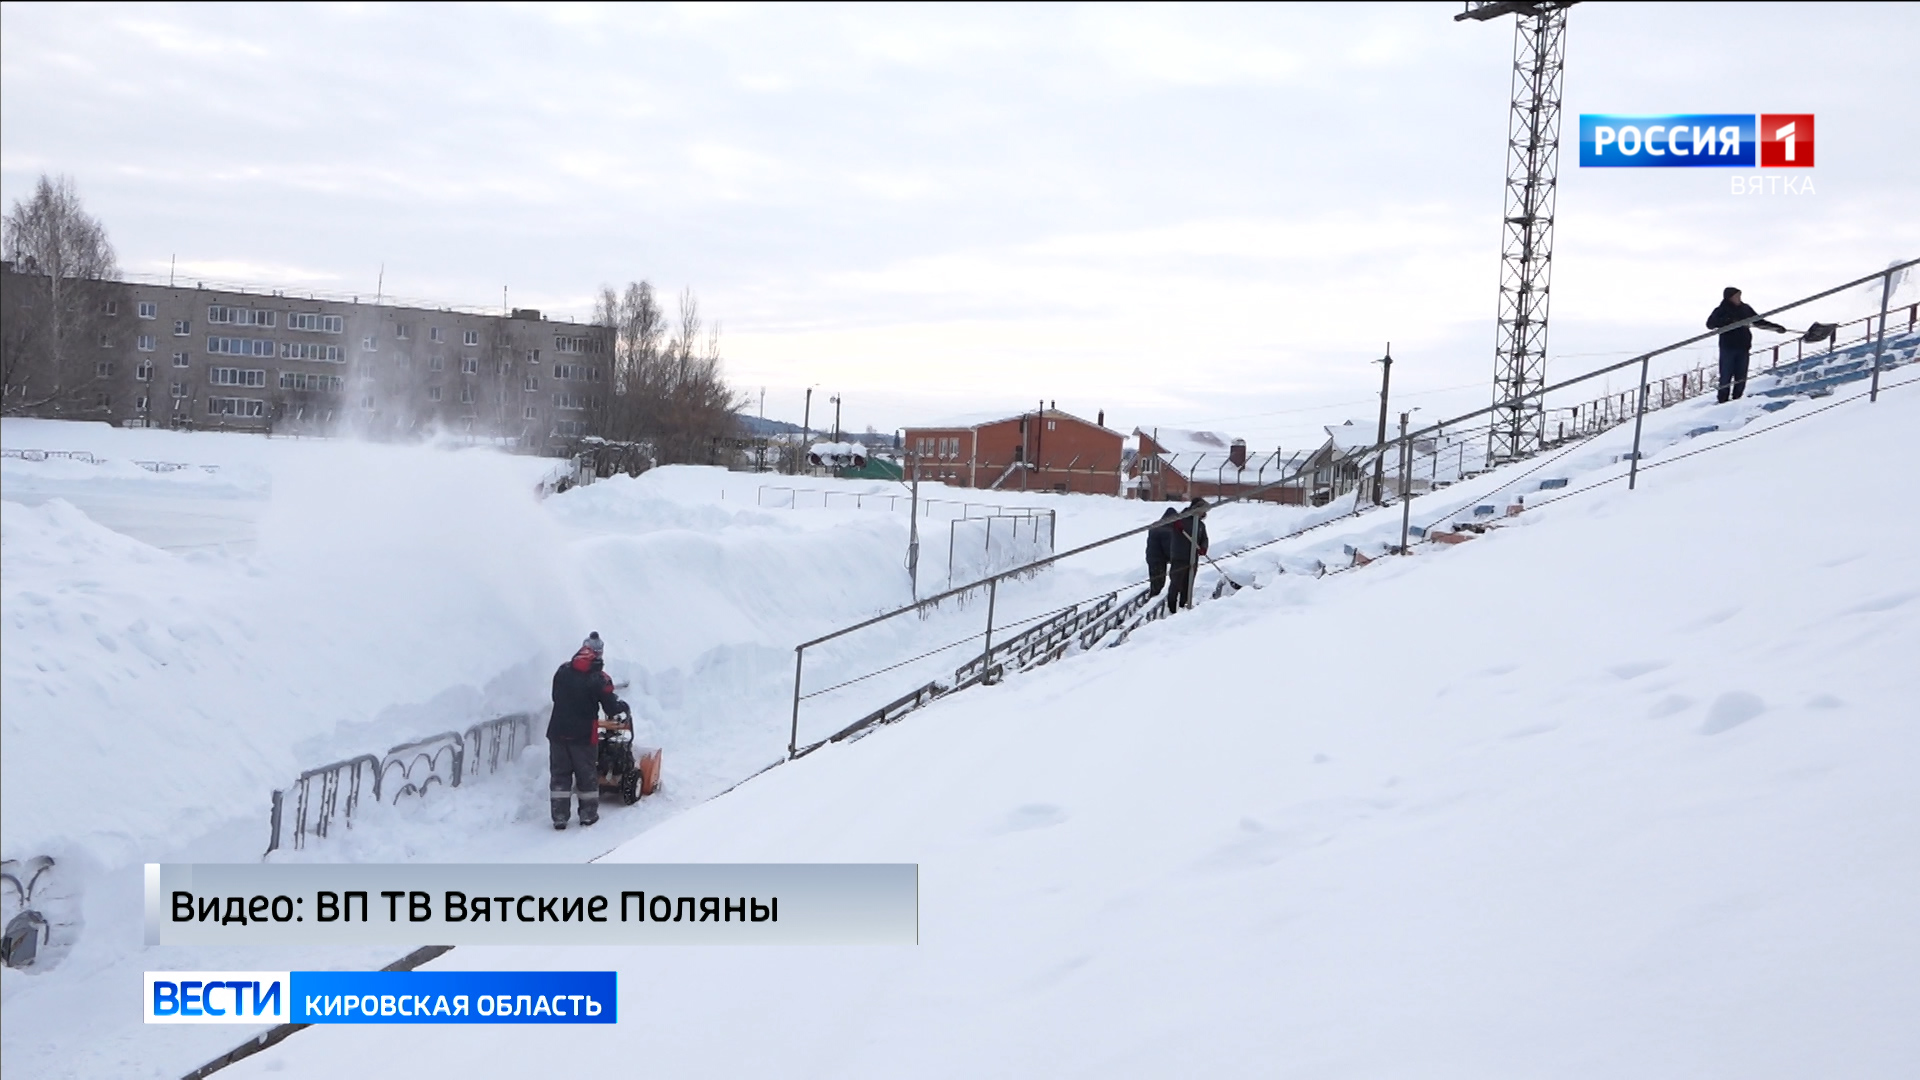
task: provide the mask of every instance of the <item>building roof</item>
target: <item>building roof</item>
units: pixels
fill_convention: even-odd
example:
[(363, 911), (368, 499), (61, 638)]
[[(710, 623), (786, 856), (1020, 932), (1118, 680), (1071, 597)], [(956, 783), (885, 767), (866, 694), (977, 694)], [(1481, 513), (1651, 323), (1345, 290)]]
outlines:
[(1336, 449), (1345, 452), (1368, 449), (1377, 443), (1377, 429), (1356, 424), (1350, 420), (1341, 425), (1329, 425), (1325, 428)]
[(1151, 429), (1135, 428), (1135, 436), (1149, 438), (1166, 453), (1190, 456), (1200, 454), (1228, 454), (1234, 440), (1229, 436), (1219, 432), (1160, 427)]
[[(983, 413), (966, 414), (949, 418), (941, 422), (909, 425), (903, 430), (944, 430), (961, 429), (976, 430), (982, 427), (1010, 421), (1015, 422), (1037, 414), (1023, 411), (1015, 414)], [(1047, 408), (1040, 413), (1047, 419), (1065, 419), (1074, 421), (1090, 428), (1110, 433), (1119, 438), (1124, 438), (1120, 433), (1095, 422), (1055, 408)]]

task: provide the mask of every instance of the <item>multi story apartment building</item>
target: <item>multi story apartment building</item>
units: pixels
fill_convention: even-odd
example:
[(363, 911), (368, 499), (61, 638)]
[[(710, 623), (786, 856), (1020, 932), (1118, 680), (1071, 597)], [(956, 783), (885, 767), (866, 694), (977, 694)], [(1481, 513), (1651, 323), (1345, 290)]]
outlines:
[[(93, 377), (36, 413), (126, 425), (316, 434), (346, 432), (392, 437), (437, 429), (503, 437), (531, 447), (595, 432), (606, 409), (611, 374), (607, 332), (602, 327), (543, 318), (538, 311), (516, 309), (505, 315), (322, 298), (294, 293), (122, 282), (99, 291), (97, 316), (88, 323), (90, 340), (67, 347), (94, 353)], [(9, 312), (27, 310), (47, 292), (47, 278), (6, 265), (0, 272)]]

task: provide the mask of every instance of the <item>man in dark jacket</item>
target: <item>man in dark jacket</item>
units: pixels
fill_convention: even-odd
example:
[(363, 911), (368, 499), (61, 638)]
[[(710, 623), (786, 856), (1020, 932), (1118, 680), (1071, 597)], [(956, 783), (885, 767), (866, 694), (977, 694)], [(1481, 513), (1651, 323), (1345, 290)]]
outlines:
[[(1749, 369), (1749, 356), (1752, 346), (1752, 332), (1747, 326), (1721, 333), (1719, 340), (1719, 377), (1717, 399), (1720, 404), (1743, 396)], [(1758, 314), (1742, 301), (1741, 291), (1734, 286), (1723, 290), (1723, 301), (1710, 315), (1706, 323), (1708, 329), (1716, 329), (1753, 318)], [(1782, 333), (1787, 332), (1786, 328), (1766, 320), (1759, 320), (1749, 325)]]
[(571, 812), (571, 797), (578, 799), (581, 826), (595, 825), (598, 817), (598, 721), (601, 708), (609, 717), (630, 711), (615, 694), (612, 679), (603, 671), (603, 644), (596, 631), (589, 636), (571, 660), (555, 671), (552, 687), (553, 708), (546, 734), (550, 747), (550, 789), (552, 822), (556, 830), (565, 830)]
[(1166, 584), (1167, 571), (1171, 558), (1172, 525), (1166, 524), (1178, 513), (1172, 508), (1167, 508), (1158, 523), (1147, 531), (1146, 546), (1146, 561), (1148, 570), (1151, 596), (1158, 596)]
[(1200, 559), (1208, 553), (1208, 537), (1203, 518), (1208, 505), (1203, 498), (1194, 498), (1188, 507), (1192, 515), (1170, 523), (1168, 608), (1170, 613), (1192, 606), (1192, 593)]

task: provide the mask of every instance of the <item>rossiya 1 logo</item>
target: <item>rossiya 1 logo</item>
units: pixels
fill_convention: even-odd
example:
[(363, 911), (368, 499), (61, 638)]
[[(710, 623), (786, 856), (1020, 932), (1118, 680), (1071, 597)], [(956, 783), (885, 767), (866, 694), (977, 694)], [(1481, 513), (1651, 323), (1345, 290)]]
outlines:
[(1580, 166), (1585, 167), (1729, 167), (1812, 168), (1815, 163), (1815, 116), (1811, 114), (1692, 114), (1660, 116), (1626, 116), (1602, 114), (1580, 114)]

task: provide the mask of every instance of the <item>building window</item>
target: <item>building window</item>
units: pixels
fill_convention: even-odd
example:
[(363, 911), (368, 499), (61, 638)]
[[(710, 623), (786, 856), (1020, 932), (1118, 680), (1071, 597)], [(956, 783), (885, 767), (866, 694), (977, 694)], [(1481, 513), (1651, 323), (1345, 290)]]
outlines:
[(524, 413), (525, 420), (537, 420), (537, 411), (536, 407), (530, 405), (525, 408)]
[(540, 361), (540, 350), (536, 348), (528, 350), (526, 356), (527, 362), (531, 364), (538, 364)]
[(432, 326), (429, 332), (429, 340), (433, 343), (443, 343), (444, 337), (442, 328), (437, 326)]
[(554, 378), (581, 381), (599, 381), (602, 371), (597, 367), (579, 364), (557, 364), (553, 368)]
[(141, 301), (137, 303), (137, 317), (141, 319), (157, 319), (157, 306), (154, 302), (146, 301)]
[(148, 410), (149, 406), (149, 396), (142, 394), (135, 397), (135, 410), (143, 412)]
[(174, 399), (183, 400), (189, 397), (188, 386), (186, 382), (180, 381), (175, 381), (171, 383), (171, 395)]
[(477, 347), (479, 343), (479, 336), (476, 330), (466, 330), (463, 334), (463, 342), (466, 347)]
[(294, 330), (339, 334), (343, 331), (343, 317), (335, 315), (328, 315), (317, 313), (289, 313), (288, 328)]
[(96, 376), (104, 378), (109, 377), (113, 374), (114, 366), (111, 361), (100, 361), (96, 363)]
[(428, 399), (434, 402), (438, 402), (442, 400), (442, 388), (438, 386), (433, 386), (428, 388)]
[(209, 380), (212, 385), (221, 386), (264, 387), (266, 383), (266, 372), (262, 369), (246, 369), (227, 367), (215, 367), (210, 369)]
[(531, 375), (527, 375), (524, 380), (524, 391), (531, 392), (537, 391), (538, 387), (538, 377)]
[(106, 409), (110, 408), (110, 395), (106, 392), (100, 392), (95, 395), (94, 406), (97, 409)]
[(478, 368), (478, 359), (475, 357), (463, 357), (461, 360), (460, 369), (463, 374), (477, 374)]
[(207, 404), (207, 414), (215, 416), (231, 416), (239, 418), (259, 418), (265, 416), (265, 402), (260, 399), (254, 399), (227, 397), (209, 397)]
[(172, 354), (172, 366), (176, 368), (185, 368), (190, 366), (189, 353), (177, 351)]
[(596, 339), (587, 336), (573, 335), (555, 335), (556, 351), (563, 353), (578, 354), (598, 351)]
[(299, 372), (283, 372), (279, 377), (279, 387), (283, 389), (331, 392), (340, 392), (344, 386), (344, 380), (341, 376)]
[(116, 300), (104, 300), (101, 309), (103, 314), (109, 316), (117, 316), (118, 310), (118, 305)]
[(369, 410), (374, 409), (375, 398), (371, 395), (365, 395), (361, 400), (361, 408)]
[(318, 361), (338, 363), (343, 361), (339, 345), (305, 342), (281, 343), (280, 354), (281, 359)]
[(147, 334), (137, 335), (136, 346), (139, 351), (150, 352), (155, 350), (155, 339), (153, 335)]
[(190, 320), (182, 319), (178, 319), (173, 321), (173, 334), (176, 336), (190, 336), (191, 332), (191, 325)]
[(474, 391), (472, 387), (463, 385), (461, 389), (460, 401), (464, 404), (472, 404), (474, 400)]
[(429, 358), (429, 370), (435, 372), (443, 371), (444, 366), (444, 358), (438, 355)]
[(136, 381), (145, 382), (151, 381), (153, 375), (154, 367), (151, 361), (147, 360), (142, 360), (136, 367), (135, 375)]
[(268, 339), (233, 338), (218, 336), (209, 336), (207, 340), (207, 352), (217, 355), (227, 355), (272, 358), (276, 353), (275, 343)]
[(104, 332), (99, 334), (98, 339), (100, 348), (113, 348), (110, 336)]
[(395, 337), (399, 340), (408, 340), (410, 337), (411, 329), (410, 324), (401, 323), (395, 325)]
[(226, 325), (270, 327), (275, 326), (277, 320), (276, 311), (234, 307), (225, 305), (209, 305), (207, 318), (210, 323)]
[(580, 395), (562, 392), (553, 395), (553, 403), (558, 410), (579, 411), (586, 409), (586, 399), (584, 395)]
[(375, 337), (371, 335), (363, 336), (362, 343), (362, 348), (363, 352), (377, 352), (377, 341)]

